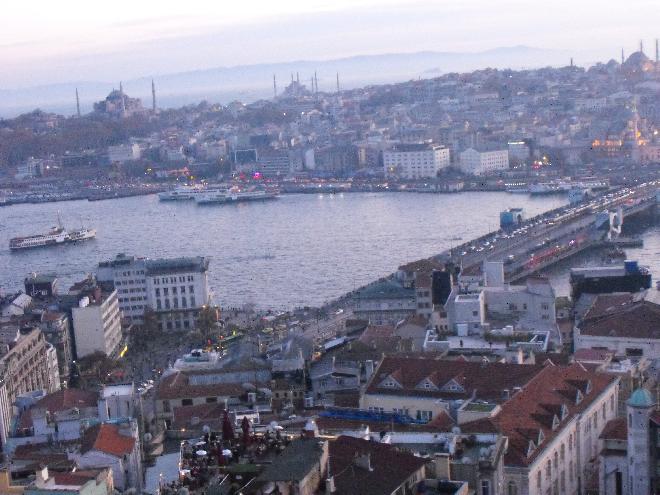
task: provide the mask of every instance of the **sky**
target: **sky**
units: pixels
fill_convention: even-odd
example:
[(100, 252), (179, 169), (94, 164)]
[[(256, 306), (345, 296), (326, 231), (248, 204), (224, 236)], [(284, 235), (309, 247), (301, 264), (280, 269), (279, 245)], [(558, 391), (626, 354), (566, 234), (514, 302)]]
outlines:
[(644, 39), (647, 54), (652, 54), (654, 38), (660, 36), (660, 11), (656, 0), (389, 0), (205, 0), (115, 0), (103, 3), (86, 0), (21, 0), (4, 2), (0, 19), (0, 88), (18, 88), (76, 81), (110, 81), (215, 67), (298, 60), (324, 60), (354, 55), (424, 51), (473, 52), (499, 47), (521, 45), (543, 48), (575, 50), (577, 61), (617, 58), (622, 46), (629, 53), (636, 49), (640, 39)]

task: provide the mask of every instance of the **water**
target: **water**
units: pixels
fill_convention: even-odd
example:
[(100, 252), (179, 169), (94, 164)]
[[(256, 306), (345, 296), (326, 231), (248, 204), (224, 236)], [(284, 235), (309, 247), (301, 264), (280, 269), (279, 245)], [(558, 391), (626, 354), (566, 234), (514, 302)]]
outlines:
[[(250, 301), (261, 308), (286, 308), (321, 304), (394, 271), (400, 264), (436, 254), (459, 243), (498, 228), (500, 210), (510, 207), (523, 207), (528, 217), (567, 203), (565, 198), (554, 196), (532, 197), (502, 193), (471, 192), (451, 195), (404, 193), (359, 193), (328, 195), (285, 195), (276, 201), (202, 207), (186, 202), (159, 202), (156, 195), (94, 202), (78, 201), (42, 204), (16, 205), (0, 209), (0, 290), (13, 291), (22, 288), (23, 278), (32, 271), (59, 273), (61, 291), (94, 270), (99, 261), (110, 259), (119, 253), (150, 257), (207, 256), (211, 258), (209, 281), (216, 302), (224, 306), (240, 306)], [(70, 245), (13, 253), (7, 248), (10, 237), (44, 232), (55, 224), (58, 209), (65, 224), (73, 228), (83, 223), (97, 228), (97, 239), (80, 245)]]

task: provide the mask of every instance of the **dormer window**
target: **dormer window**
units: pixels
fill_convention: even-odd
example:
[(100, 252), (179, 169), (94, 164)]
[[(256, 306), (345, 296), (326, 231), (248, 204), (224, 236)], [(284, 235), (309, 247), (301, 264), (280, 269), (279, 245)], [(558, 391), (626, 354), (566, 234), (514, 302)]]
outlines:
[(586, 388), (586, 392), (584, 393), (589, 394), (592, 390), (592, 384), (591, 380), (588, 380), (587, 383)]
[(528, 444), (527, 453), (527, 457), (530, 457), (533, 453), (535, 451), (536, 447), (535, 443), (531, 440), (529, 440)]
[(581, 403), (583, 399), (583, 395), (581, 391), (579, 389), (576, 394), (576, 400), (575, 398), (576, 405)]
[(390, 375), (388, 375), (384, 380), (383, 379), (379, 385), (379, 386), (383, 388), (398, 389), (402, 388), (401, 384), (395, 379)]
[(562, 421), (566, 419), (568, 415), (568, 409), (565, 404), (562, 404), (561, 407), (560, 417)]
[(418, 384), (417, 383), (416, 389), (420, 390), (433, 391), (437, 391), (438, 387), (433, 383), (431, 379), (427, 377)]
[(449, 382), (442, 387), (442, 391), (447, 392), (465, 392), (464, 388), (454, 380), (450, 380)]
[(552, 428), (553, 432), (555, 430), (559, 427), (560, 421), (556, 414), (555, 416), (554, 414), (553, 419)]
[(541, 445), (545, 438), (542, 430), (539, 430), (538, 437), (537, 445)]

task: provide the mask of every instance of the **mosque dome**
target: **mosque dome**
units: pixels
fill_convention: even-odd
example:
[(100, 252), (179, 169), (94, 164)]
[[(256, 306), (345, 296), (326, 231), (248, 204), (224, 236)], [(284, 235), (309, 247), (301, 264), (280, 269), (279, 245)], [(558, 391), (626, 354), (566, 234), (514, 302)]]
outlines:
[(640, 388), (635, 390), (627, 402), (628, 406), (635, 407), (644, 408), (653, 407), (655, 403), (651, 394), (647, 389)]

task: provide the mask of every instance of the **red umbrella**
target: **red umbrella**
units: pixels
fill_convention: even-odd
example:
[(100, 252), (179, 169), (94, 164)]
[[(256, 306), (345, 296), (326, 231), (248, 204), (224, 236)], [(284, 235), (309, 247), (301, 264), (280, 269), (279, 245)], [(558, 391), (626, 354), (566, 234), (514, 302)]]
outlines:
[(235, 439), (235, 435), (234, 431), (233, 426), (229, 418), (227, 411), (225, 411), (223, 421), (222, 428), (223, 440), (231, 442)]

